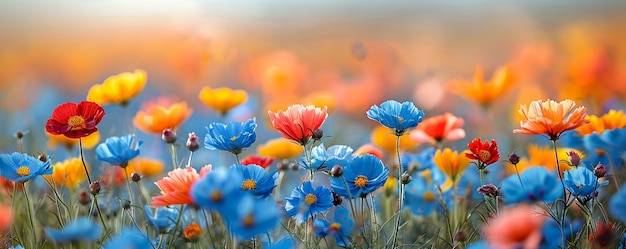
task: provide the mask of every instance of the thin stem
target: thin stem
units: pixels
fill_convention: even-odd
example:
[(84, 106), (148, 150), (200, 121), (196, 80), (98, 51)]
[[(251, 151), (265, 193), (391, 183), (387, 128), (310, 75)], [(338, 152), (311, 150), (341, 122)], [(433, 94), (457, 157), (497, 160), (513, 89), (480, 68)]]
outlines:
[(29, 223), (30, 221), (32, 236), (33, 234), (32, 248), (36, 248), (37, 238), (37, 234), (35, 229), (34, 220), (32, 213), (30, 199), (28, 193), (27, 186), (26, 188), (26, 183), (24, 183), (23, 191), (25, 199), (26, 199), (27, 208), (29, 219)]
[(518, 180), (519, 180), (522, 187), (523, 188), (525, 189), (524, 185), (521, 179), (521, 176), (517, 167), (517, 164), (514, 164), (514, 169), (515, 167), (516, 174), (518, 178)]
[(85, 162), (83, 153), (82, 138), (79, 138), (79, 152), (80, 158), (86, 174), (89, 183), (91, 186), (92, 180), (91, 182), (91, 178), (89, 174), (88, 169)]
[(377, 246), (379, 242), (378, 225), (376, 213), (375, 209), (374, 196), (369, 194), (371, 202), (371, 206), (368, 207), (370, 211), (370, 222), (372, 225), (373, 229), (373, 233), (372, 235), (374, 236), (373, 241), (374, 246)]
[(396, 136), (396, 154), (398, 162), (398, 173), (397, 177), (399, 190), (398, 206), (399, 206), (397, 219), (396, 222), (395, 227), (393, 231), (392, 239), (393, 247), (395, 247), (397, 242), (396, 240), (401, 221), (401, 215), (403, 210), (404, 190), (404, 186), (401, 179), (402, 177), (402, 167), (400, 153), (400, 136)]
[[(93, 203), (95, 206), (102, 224), (105, 231), (107, 231), (107, 227), (101, 212), (98, 202), (97, 195), (93, 194), (92, 193), (93, 199)], [(90, 208), (90, 216), (92, 210)]]
[[(131, 204), (131, 208), (134, 203), (134, 200), (130, 183), (131, 180), (128, 174), (127, 167), (123, 167), (126, 178), (126, 183), (129, 194), (129, 200)], [(131, 214), (134, 213), (131, 210)], [(131, 219), (132, 219), (132, 215), (131, 215)]]
[(556, 142), (556, 139), (552, 140), (557, 169), (557, 173), (563, 190), (563, 207), (564, 207), (558, 221), (560, 229), (563, 246), (565, 243), (564, 229), (563, 227), (566, 213), (566, 209), (568, 201), (567, 194), (564, 183), (562, 173), (561, 175), (560, 162), (558, 156), (557, 146)]
[(174, 169), (177, 169), (178, 167), (177, 155), (176, 151), (176, 147), (174, 143), (172, 143), (171, 142), (170, 147), (172, 162)]
[(194, 152), (192, 151), (190, 151), (190, 152), (187, 165), (191, 166), (191, 164)]
[(177, 218), (173, 232), (173, 235), (171, 239), (168, 243), (167, 249), (171, 248), (171, 247), (173, 244), (175, 237), (174, 237), (179, 227), (179, 225), (182, 215), (184, 207), (184, 205), (180, 205), (178, 216)]

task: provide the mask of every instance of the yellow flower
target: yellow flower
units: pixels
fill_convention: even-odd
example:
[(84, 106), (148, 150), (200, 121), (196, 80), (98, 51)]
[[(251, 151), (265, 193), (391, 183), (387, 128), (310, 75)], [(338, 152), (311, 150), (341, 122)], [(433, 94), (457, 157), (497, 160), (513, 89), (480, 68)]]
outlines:
[(89, 91), (86, 99), (101, 105), (114, 104), (126, 105), (129, 101), (137, 95), (144, 89), (147, 79), (147, 75), (145, 71), (137, 69), (133, 72), (126, 72), (108, 77), (103, 83), (92, 86)]
[(502, 67), (497, 70), (489, 81), (485, 82), (483, 70), (479, 65), (476, 68), (474, 80), (472, 82), (462, 79), (452, 81), (449, 87), (450, 91), (458, 95), (485, 107), (489, 106), (506, 92), (516, 81), (509, 66)]
[(130, 161), (126, 169), (128, 173), (129, 178), (133, 173), (137, 173), (144, 177), (149, 177), (156, 176), (162, 173), (164, 166), (163, 162), (159, 160), (149, 158), (139, 157)]
[(470, 163), (470, 159), (465, 156), (465, 153), (470, 151), (464, 151), (460, 153), (453, 151), (450, 148), (446, 148), (442, 151), (441, 149), (437, 150), (435, 154), (433, 159), (435, 163), (450, 179), (455, 185), (457, 177), (461, 175), (464, 170), (468, 167)]
[[(384, 126), (380, 125), (375, 128), (372, 132), (370, 138), (372, 143), (382, 149), (388, 154), (395, 155), (396, 151), (396, 141), (397, 137), (394, 135), (394, 131)], [(400, 136), (400, 142), (399, 146), (401, 151), (408, 151), (413, 149), (417, 147), (419, 143), (412, 140), (407, 136)]]
[[(517, 165), (518, 171), (521, 173), (526, 169), (532, 166), (539, 166), (544, 167), (553, 172), (556, 168), (556, 158), (554, 153), (554, 149), (550, 146), (543, 146), (532, 144), (528, 146), (527, 152), (528, 156), (527, 158), (523, 157)], [(557, 148), (557, 152), (559, 159), (559, 166), (561, 170), (561, 174), (566, 171), (571, 169), (575, 167), (569, 165), (567, 161), (568, 157), (567, 152), (573, 151), (579, 154), (583, 158), (582, 154), (580, 151), (570, 148), (563, 147)], [(509, 172), (513, 174), (515, 173), (515, 169), (511, 163), (507, 163)]]
[[(82, 182), (86, 179), (86, 175), (81, 159), (77, 157), (68, 159), (62, 162), (59, 162), (53, 165), (53, 174), (44, 176), (49, 180), (53, 180), (52, 181), (59, 186), (64, 186), (70, 189), (75, 189)], [(87, 165), (88, 170), (90, 165)]]
[(397, 191), (398, 181), (396, 177), (390, 176), (389, 176), (383, 186), (383, 191), (384, 191), (389, 195), (394, 193)]
[[(46, 132), (48, 139), (48, 147), (51, 149), (55, 149), (59, 145), (65, 146), (68, 150), (73, 148), (79, 142), (78, 139), (69, 138), (64, 135), (56, 135)], [(83, 138), (82, 139), (82, 144), (84, 149), (91, 149), (95, 147), (99, 143), (100, 139), (100, 135), (98, 131), (97, 131)]]
[(190, 116), (193, 110), (189, 108), (186, 102), (180, 102), (176, 103), (166, 99), (158, 99), (157, 101), (146, 103), (142, 109), (137, 112), (133, 120), (134, 125), (141, 130), (148, 133), (152, 133), (161, 134), (165, 129), (169, 128), (174, 130), (175, 129)]
[(290, 159), (299, 155), (304, 151), (302, 146), (284, 138), (277, 138), (268, 141), (264, 144), (260, 145), (257, 149), (257, 153), (262, 156), (275, 158), (279, 160), (286, 159)]
[(589, 120), (589, 123), (581, 126), (576, 129), (579, 135), (583, 136), (591, 134), (594, 132), (601, 134), (606, 130), (620, 129), (626, 127), (626, 116), (622, 110), (617, 111), (615, 110), (610, 110), (609, 112), (600, 117), (593, 115), (587, 116), (587, 120)]
[(225, 87), (218, 88), (214, 89), (207, 87), (203, 87), (199, 93), (199, 97), (202, 102), (209, 107), (214, 109), (216, 111), (221, 115), (226, 114), (229, 110), (242, 104), (248, 100), (248, 94), (243, 90), (235, 90)]

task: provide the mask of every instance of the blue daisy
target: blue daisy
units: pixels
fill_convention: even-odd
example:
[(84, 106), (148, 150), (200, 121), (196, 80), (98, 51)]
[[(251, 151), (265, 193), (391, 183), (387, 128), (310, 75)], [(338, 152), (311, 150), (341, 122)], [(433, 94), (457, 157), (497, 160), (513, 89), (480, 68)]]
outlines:
[(522, 185), (517, 175), (512, 175), (503, 180), (501, 185), (502, 199), (509, 204), (514, 204), (522, 202), (537, 202), (542, 201), (548, 203), (550, 203), (562, 197), (564, 191), (556, 173), (550, 173), (545, 167), (530, 167), (522, 172), (520, 175), (521, 180), (523, 183)]
[(251, 146), (256, 140), (256, 126), (255, 117), (244, 122), (230, 122), (225, 124), (214, 122), (210, 124), (206, 128), (208, 133), (205, 137), (204, 145), (206, 149), (228, 151), (234, 154), (238, 154), (242, 152), (243, 149)]
[[(606, 165), (614, 164), (616, 168), (620, 168), (623, 165), (626, 154), (626, 143), (622, 143), (626, 140), (626, 128), (622, 128), (620, 129), (606, 130), (600, 134), (596, 132), (582, 137), (583, 145), (590, 153), (587, 160), (594, 164), (601, 162)], [(602, 151), (602, 153), (597, 153), (598, 149)]]
[(415, 107), (414, 103), (410, 102), (406, 102), (400, 103), (394, 100), (389, 100), (384, 102), (379, 106), (373, 105), (366, 113), (368, 118), (379, 122), (384, 126), (394, 130), (396, 136), (402, 136), (409, 129), (414, 128), (421, 122), (424, 115), (424, 112)]
[(243, 180), (241, 173), (238, 171), (230, 172), (223, 168), (219, 168), (213, 170), (194, 184), (190, 190), (190, 194), (195, 203), (199, 206), (208, 210), (220, 211), (225, 210), (230, 210), (234, 209), (237, 202), (242, 196), (250, 194), (241, 188), (241, 184)]
[(243, 190), (250, 191), (253, 195), (262, 197), (266, 197), (270, 195), (276, 186), (276, 182), (278, 175), (276, 172), (272, 174), (268, 174), (266, 170), (261, 167), (261, 166), (253, 164), (245, 165), (239, 164), (235, 164), (229, 167), (228, 172), (232, 174), (235, 172), (243, 177), (241, 182), (240, 180), (240, 185)]
[(285, 208), (287, 216), (295, 217), (297, 221), (301, 223), (307, 221), (308, 219), (316, 214), (325, 212), (333, 206), (333, 196), (330, 190), (323, 186), (318, 186), (314, 188), (311, 180), (303, 183), (303, 185), (294, 189), (293, 190), (290, 196), (285, 198)]
[(236, 208), (222, 213), (226, 220), (233, 234), (239, 238), (244, 239), (248, 239), (253, 238), (258, 235), (274, 229), (278, 223), (279, 217), (278, 207), (275, 203), (273, 199), (267, 198), (261, 199), (252, 197), (251, 195), (244, 195), (236, 204)]
[[(389, 169), (385, 167), (380, 159), (375, 156), (368, 154), (355, 157), (344, 169), (343, 175), (340, 177), (331, 177), (330, 180), (332, 190), (337, 194), (350, 198), (356, 198), (364, 196), (376, 190), (384, 185), (388, 177)], [(347, 183), (349, 189), (346, 189), (346, 185), (341, 177), (343, 177)]]
[(135, 142), (135, 134), (131, 134), (121, 137), (117, 137), (115, 136), (107, 138), (105, 142), (100, 144), (96, 148), (96, 160), (103, 161), (114, 165), (118, 165), (121, 167), (126, 167), (129, 161), (133, 159), (138, 156), (140, 152), (140, 148), (143, 142), (141, 141)]
[(565, 187), (572, 195), (582, 197), (589, 196), (593, 195), (597, 187), (606, 185), (609, 183), (608, 181), (598, 182), (596, 177), (592, 171), (585, 167), (578, 167), (573, 169), (566, 171), (564, 175), (563, 183)]
[(103, 230), (101, 226), (90, 219), (85, 217), (80, 217), (75, 220), (65, 225), (62, 229), (58, 229), (46, 228), (45, 232), (48, 238), (54, 242), (62, 244), (66, 243), (83, 241), (88, 242), (98, 240), (102, 234)]
[(172, 226), (173, 228), (178, 215), (178, 211), (172, 208), (164, 207), (159, 207), (154, 210), (154, 213), (148, 205), (144, 205), (144, 214), (146, 218), (146, 222), (150, 225), (155, 228), (161, 233), (167, 233)]
[(437, 168), (433, 160), (433, 157), (436, 152), (435, 148), (430, 147), (425, 149), (421, 152), (416, 154), (408, 153), (405, 152), (401, 154), (401, 158), (402, 168), (403, 172), (417, 172), (433, 168)]
[(305, 168), (309, 170), (312, 168), (316, 171), (329, 171), (333, 166), (338, 165), (344, 167), (352, 160), (353, 156), (353, 149), (346, 145), (334, 145), (326, 149), (323, 143), (312, 149), (311, 156), (311, 165), (309, 166), (306, 158), (302, 158), (301, 165)]
[(24, 182), (32, 179), (40, 175), (45, 175), (52, 174), (54, 168), (50, 166), (50, 160), (42, 161), (29, 155), (16, 152), (9, 154), (0, 154), (0, 175), (14, 182)]
[(349, 247), (351, 244), (349, 237), (352, 232), (354, 226), (354, 222), (349, 216), (349, 211), (345, 208), (341, 207), (337, 207), (334, 212), (333, 222), (323, 219), (316, 219), (313, 223), (313, 227), (315, 235), (322, 238), (331, 235), (333, 236), (336, 244), (341, 247)]

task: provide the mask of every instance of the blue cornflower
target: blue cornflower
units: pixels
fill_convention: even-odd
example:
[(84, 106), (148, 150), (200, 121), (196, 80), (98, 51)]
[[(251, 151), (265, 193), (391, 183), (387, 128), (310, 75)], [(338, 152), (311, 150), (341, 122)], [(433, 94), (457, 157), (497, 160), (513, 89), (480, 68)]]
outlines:
[[(590, 161), (595, 164), (599, 161), (606, 165), (613, 163), (617, 169), (622, 165), (624, 161), (623, 159), (626, 154), (626, 143), (622, 143), (626, 140), (626, 128), (622, 128), (620, 129), (606, 130), (599, 134), (596, 132), (582, 137), (583, 145), (590, 153), (588, 161), (592, 159), (596, 159), (596, 161)], [(597, 150), (603, 151), (598, 154)]]
[(279, 219), (278, 207), (272, 198), (262, 198), (264, 199), (255, 198), (250, 195), (244, 195), (236, 204), (236, 208), (227, 212), (222, 212), (233, 234), (242, 239), (250, 239), (260, 234), (265, 233), (275, 228)]
[(241, 188), (241, 184), (243, 180), (241, 173), (238, 171), (230, 172), (223, 168), (219, 168), (211, 171), (205, 176), (197, 181), (191, 188), (190, 194), (195, 203), (201, 207), (208, 210), (223, 211), (230, 211), (234, 209), (237, 202), (242, 196), (250, 194)]
[(251, 146), (256, 141), (256, 132), (255, 132), (257, 125), (254, 117), (244, 122), (230, 122), (225, 124), (214, 122), (210, 124), (206, 128), (208, 132), (205, 138), (204, 144), (205, 148), (212, 150), (219, 150), (228, 151), (234, 154), (238, 154), (242, 152), (243, 149)]
[(545, 167), (530, 167), (521, 173), (520, 177), (523, 183), (522, 185), (517, 175), (512, 175), (503, 180), (501, 185), (502, 199), (509, 204), (514, 204), (522, 202), (533, 202), (542, 201), (548, 203), (550, 203), (563, 196), (563, 189), (558, 177), (555, 173), (550, 173)]
[(336, 244), (341, 247), (349, 247), (351, 243), (349, 237), (352, 231), (354, 225), (354, 221), (349, 217), (349, 212), (346, 208), (338, 207), (335, 209), (333, 221), (332, 223), (324, 219), (316, 219), (313, 223), (314, 231), (316, 236), (324, 238), (329, 235), (333, 235), (335, 240)]
[(609, 210), (612, 216), (617, 219), (623, 222), (624, 223), (626, 223), (626, 212), (624, 212), (624, 207), (626, 207), (626, 184), (623, 184), (620, 188), (620, 190), (615, 193), (611, 198), (609, 202)]
[(312, 169), (316, 171), (320, 170), (325, 171), (329, 171), (333, 166), (338, 165), (344, 167), (352, 160), (353, 156), (353, 149), (346, 145), (334, 145), (326, 149), (323, 143), (321, 144), (313, 148), (311, 154), (311, 165), (309, 166), (306, 158), (302, 158), (301, 163), (302, 166), (307, 169), (314, 168)]
[(85, 217), (80, 217), (75, 220), (65, 225), (62, 229), (58, 230), (59, 229), (46, 228), (45, 231), (48, 238), (56, 243), (64, 243), (84, 241), (86, 242), (98, 240), (102, 234), (103, 230), (101, 226), (90, 219)]
[(16, 152), (9, 154), (0, 154), (0, 175), (14, 182), (24, 182), (32, 179), (40, 175), (45, 175), (52, 174), (54, 168), (50, 166), (50, 160), (43, 162), (38, 159), (28, 155)]
[[(452, 204), (452, 192), (449, 187), (444, 186), (448, 180), (448, 179), (444, 173), (436, 167), (434, 167), (429, 170), (421, 172), (413, 175), (413, 180), (409, 183), (405, 185), (406, 196), (404, 199), (405, 203), (405, 207), (409, 208), (415, 215), (428, 215), (434, 211), (443, 211), (439, 201), (442, 201), (447, 204)], [(444, 192), (442, 197), (440, 193), (440, 188)]]
[(178, 215), (178, 211), (172, 208), (164, 207), (157, 207), (153, 213), (152, 209), (148, 205), (144, 205), (144, 214), (146, 218), (146, 222), (159, 231), (159, 233), (167, 233), (172, 226), (174, 226), (176, 220)]
[(286, 197), (285, 209), (287, 216), (295, 217), (300, 223), (305, 222), (309, 218), (316, 214), (325, 212), (333, 206), (333, 196), (330, 190), (323, 186), (312, 187), (312, 181), (307, 181), (301, 186), (293, 189), (290, 197)]
[(409, 128), (414, 128), (421, 122), (424, 115), (424, 112), (415, 107), (414, 103), (410, 102), (406, 102), (400, 103), (394, 100), (389, 100), (382, 103), (379, 107), (375, 105), (370, 108), (367, 112), (367, 117), (380, 123), (384, 126), (394, 130), (396, 136), (402, 136)]
[(598, 186), (603, 186), (608, 184), (608, 181), (598, 182), (596, 177), (592, 171), (585, 167), (576, 167), (576, 168), (566, 171), (563, 179), (563, 183), (565, 187), (572, 195), (581, 197), (590, 196), (594, 194), (595, 190)]
[(150, 240), (144, 233), (140, 231), (135, 228), (124, 228), (122, 231), (112, 238), (107, 241), (104, 245), (104, 249), (109, 249), (132, 248), (138, 248), (136, 249), (143, 248), (154, 248)]
[(138, 156), (140, 152), (139, 149), (143, 142), (141, 141), (135, 142), (135, 134), (131, 134), (121, 137), (117, 137), (115, 136), (107, 138), (105, 142), (100, 144), (96, 148), (96, 160), (107, 162), (114, 165), (118, 165), (121, 167), (126, 167), (129, 161)]
[[(389, 169), (385, 167), (380, 159), (373, 155), (369, 154), (354, 157), (344, 169), (343, 175), (339, 177), (331, 177), (330, 180), (332, 190), (337, 194), (354, 199), (368, 194), (383, 186), (388, 177)], [(347, 187), (341, 177), (343, 177), (347, 183), (349, 190), (345, 188)]]
[(436, 152), (435, 148), (430, 147), (423, 150), (422, 152), (415, 154), (403, 152), (401, 155), (401, 159), (402, 167), (403, 172), (407, 171), (412, 172), (417, 172), (422, 171), (428, 169), (437, 168), (433, 160), (433, 157)]
[(240, 164), (235, 164), (230, 166), (228, 170), (229, 174), (234, 174), (234, 172), (242, 176), (243, 181), (240, 181), (240, 186), (242, 190), (250, 191), (253, 195), (262, 197), (266, 197), (270, 195), (276, 186), (276, 182), (278, 175), (276, 172), (272, 174), (268, 174), (267, 171), (260, 166), (255, 164), (244, 165)]

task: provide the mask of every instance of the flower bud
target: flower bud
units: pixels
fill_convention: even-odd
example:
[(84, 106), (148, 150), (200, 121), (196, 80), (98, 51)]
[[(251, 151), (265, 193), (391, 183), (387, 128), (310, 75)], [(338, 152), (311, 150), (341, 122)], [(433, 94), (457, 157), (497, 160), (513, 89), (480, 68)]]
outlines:
[(594, 175), (598, 178), (604, 177), (607, 172), (607, 170), (606, 166), (601, 163), (598, 163), (594, 169)]
[(18, 139), (22, 139), (24, 137), (24, 133), (20, 131), (16, 132), (16, 138)]
[(508, 160), (511, 164), (516, 165), (519, 163), (520, 159), (519, 155), (515, 154), (517, 153), (512, 153), (511, 155), (510, 153)]
[(89, 187), (90, 187), (90, 192), (92, 195), (96, 195), (100, 193), (101, 189), (101, 185), (99, 180), (98, 182), (97, 180), (93, 182), (92, 182)]
[(191, 150), (192, 152), (197, 150), (200, 148), (199, 141), (199, 137), (193, 132), (191, 133), (189, 133), (189, 135), (188, 139), (186, 143), (186, 146), (190, 152)]
[(577, 166), (580, 164), (581, 160), (580, 156), (577, 152), (572, 150), (572, 151), (567, 152), (568, 157), (570, 165), (573, 166)]
[(139, 182), (141, 179), (141, 175), (137, 173), (132, 173), (131, 176), (131, 180), (134, 182)]
[(131, 206), (131, 201), (129, 200), (124, 200), (122, 204), (122, 208), (125, 209), (129, 209)]
[(459, 232), (458, 230), (454, 237), (455, 241), (461, 242), (465, 242), (467, 239), (467, 235), (464, 231), (460, 230)]
[(85, 205), (89, 204), (91, 202), (91, 198), (88, 192), (83, 190), (83, 191), (80, 192), (78, 196), (78, 200), (80, 204)]
[(412, 180), (412, 179), (411, 175), (406, 172), (404, 172), (401, 177), (400, 179), (402, 184), (407, 184), (411, 182)]
[(277, 170), (282, 171), (284, 171), (288, 169), (289, 167), (289, 162), (290, 164), (289, 160), (285, 159), (284, 159), (278, 163), (277, 164)]
[(333, 205), (335, 206), (339, 206), (341, 205), (343, 200), (342, 196), (339, 195), (334, 192), (331, 192), (333, 196)]
[(201, 226), (196, 223), (192, 223), (185, 228), (184, 229), (184, 236), (191, 242), (196, 242), (200, 239), (202, 234), (202, 230)]
[(289, 165), (289, 167), (292, 169), (290, 170), (297, 171), (301, 168), (300, 167), (297, 163), (293, 162), (290, 162)]
[(162, 135), (162, 140), (168, 144), (172, 144), (176, 142), (177, 138), (176, 135), (171, 129), (167, 128), (168, 129), (163, 130)]
[(40, 154), (38, 157), (38, 161), (39, 159), (40, 161), (45, 163), (46, 161), (47, 163), (48, 157), (44, 152), (44, 154)]
[(499, 191), (497, 187), (495, 185), (491, 184), (487, 184), (480, 187), (476, 190), (481, 194), (490, 197), (494, 197), (498, 196)]
[(334, 165), (331, 170), (330, 173), (331, 176), (334, 177), (338, 177), (342, 176), (343, 172), (343, 167), (340, 165)]
[(322, 129), (318, 129), (314, 131), (313, 130), (312, 137), (315, 140), (319, 140), (323, 137), (324, 133)]

